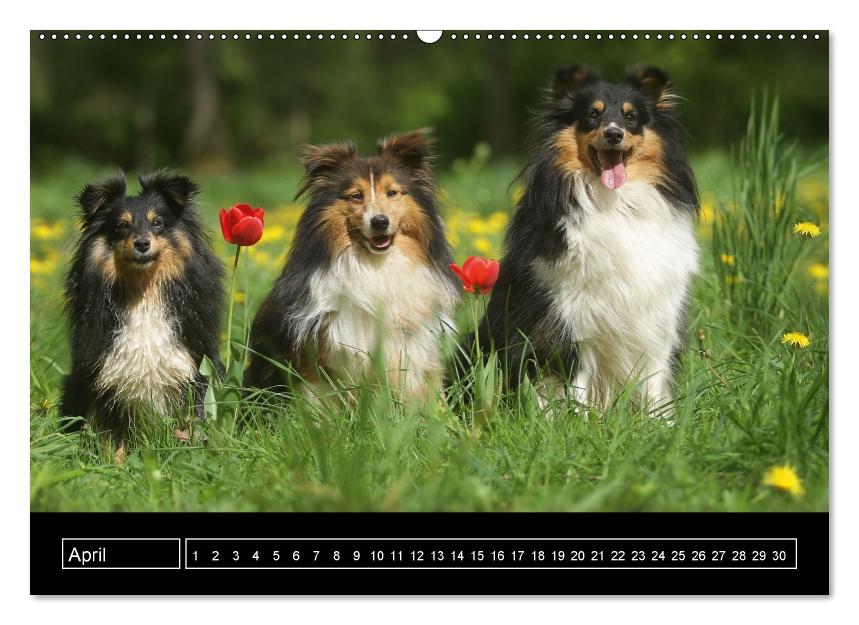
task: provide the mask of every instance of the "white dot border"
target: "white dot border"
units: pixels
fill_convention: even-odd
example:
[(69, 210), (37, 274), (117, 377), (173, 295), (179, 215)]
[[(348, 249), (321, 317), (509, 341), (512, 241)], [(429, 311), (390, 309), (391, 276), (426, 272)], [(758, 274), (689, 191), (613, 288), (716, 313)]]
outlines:
[[(621, 41), (668, 41), (686, 43), (698, 41), (725, 40), (749, 42), (815, 40), (828, 36), (828, 31), (763, 31), (759, 32), (739, 31), (514, 31), (453, 31), (444, 34), (438, 41), (445, 40), (466, 43), (486, 41), (547, 42), (584, 40), (609, 44)], [(356, 40), (381, 41), (410, 40), (420, 42), (419, 36), (415, 36), (416, 31), (220, 31), (116, 32), (108, 31), (85, 32), (46, 31), (37, 33), (37, 38), (42, 41), (103, 41), (107, 40), (138, 41), (262, 41), (282, 41), (289, 40), (315, 42)]]

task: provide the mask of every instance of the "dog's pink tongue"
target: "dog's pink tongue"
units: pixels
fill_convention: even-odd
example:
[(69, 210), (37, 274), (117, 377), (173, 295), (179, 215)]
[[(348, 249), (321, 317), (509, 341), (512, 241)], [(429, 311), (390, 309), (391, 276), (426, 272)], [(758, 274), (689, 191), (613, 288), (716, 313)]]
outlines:
[(601, 168), (600, 179), (603, 185), (611, 189), (616, 189), (620, 187), (625, 183), (627, 175), (626, 168), (623, 162), (622, 152), (613, 150), (599, 151), (599, 156)]

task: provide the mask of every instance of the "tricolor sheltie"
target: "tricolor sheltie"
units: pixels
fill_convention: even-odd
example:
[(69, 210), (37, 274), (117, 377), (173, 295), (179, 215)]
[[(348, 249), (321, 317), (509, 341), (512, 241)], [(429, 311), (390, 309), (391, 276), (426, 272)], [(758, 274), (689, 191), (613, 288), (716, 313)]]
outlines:
[(454, 275), (447, 268), (452, 259), (437, 206), (437, 190), (430, 164), (431, 154), (429, 138), (421, 131), (380, 139), (377, 156), (359, 157), (354, 145), (345, 143), (307, 147), (302, 155), (306, 174), (298, 195), (310, 198), (298, 224), (291, 250), (281, 275), (258, 311), (251, 330), (251, 359), (245, 378), (245, 386), (286, 390), (285, 365), (302, 377), (304, 392), (324, 393), (330, 381), (346, 387), (358, 383), (371, 371), (371, 356), (379, 344), (383, 345), (382, 363), (393, 388), (401, 389), (405, 398), (425, 398), (440, 384), (443, 371), (440, 339), (450, 322), (457, 295)]
[(500, 349), (510, 385), (516, 385), (523, 375), (541, 378), (551, 396), (565, 395), (587, 406), (606, 408), (618, 387), (639, 381), (638, 394), (653, 410), (671, 401), (672, 378), (684, 340), (684, 316), (690, 281), (697, 268), (698, 250), (694, 231), (699, 204), (694, 179), (681, 147), (682, 133), (669, 80), (664, 72), (654, 67), (632, 71), (623, 84), (604, 83), (595, 71), (583, 65), (557, 70), (549, 102), (537, 118), (532, 152), (523, 174), (525, 190), (506, 235), (504, 258), (481, 334)]
[(142, 411), (153, 410), (164, 415), (187, 407), (186, 401), (193, 401), (197, 417), (201, 417), (205, 381), (197, 370), (204, 355), (220, 366), (217, 350), (224, 299), (222, 265), (210, 249), (194, 203), (199, 187), (186, 177), (160, 171), (140, 178), (141, 193), (134, 197), (126, 196), (126, 177), (120, 173), (102, 182), (86, 185), (76, 198), (80, 209), (81, 231), (65, 286), (66, 311), (70, 322), (72, 368), (65, 380), (60, 414), (64, 416), (95, 416), (97, 428), (109, 433), (117, 448), (118, 459), (124, 455), (124, 440), (130, 422)]

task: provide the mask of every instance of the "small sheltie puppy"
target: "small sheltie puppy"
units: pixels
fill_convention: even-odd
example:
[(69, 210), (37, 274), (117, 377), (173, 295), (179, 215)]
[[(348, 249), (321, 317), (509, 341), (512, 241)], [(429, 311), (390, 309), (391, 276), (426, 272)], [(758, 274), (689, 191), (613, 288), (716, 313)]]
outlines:
[(681, 144), (682, 133), (668, 76), (656, 67), (631, 71), (623, 84), (604, 83), (593, 69), (579, 65), (558, 69), (546, 108), (537, 116), (533, 148), (523, 174), (525, 190), (506, 235), (505, 254), (480, 335), (502, 350), (508, 380), (513, 386), (525, 375), (539, 374), (550, 397), (567, 396), (585, 405), (606, 408), (616, 388), (639, 380), (638, 397), (654, 410), (671, 401), (673, 375), (684, 341), (684, 317), (690, 281), (698, 266), (698, 248), (693, 230), (699, 208), (696, 186)]
[(310, 200), (300, 219), (285, 267), (256, 315), (250, 336), (251, 358), (244, 386), (285, 390), (289, 385), (282, 366), (287, 365), (306, 383), (300, 391), (312, 398), (329, 387), (328, 382), (344, 385), (355, 384), (372, 371), (371, 357), (379, 344), (383, 345), (384, 366), (393, 390), (401, 389), (404, 399), (425, 399), (442, 380), (441, 336), (452, 324), (451, 314), (458, 297), (454, 275), (448, 269), (452, 256), (437, 207), (437, 190), (431, 167), (431, 143), (424, 130), (381, 138), (376, 156), (360, 157), (351, 143), (306, 147), (301, 155), (306, 174), (297, 197), (307, 196)]
[(135, 197), (126, 196), (126, 179), (121, 172), (106, 180), (84, 186), (76, 198), (80, 209), (81, 230), (65, 285), (66, 312), (70, 323), (72, 362), (71, 372), (65, 379), (60, 415), (67, 416), (94, 416), (98, 427), (112, 437), (118, 458), (124, 457), (124, 442), (129, 424), (140, 411), (153, 410), (163, 414), (181, 409), (189, 398), (194, 401), (196, 416), (201, 419), (205, 380), (197, 370), (204, 355), (220, 366), (217, 345), (224, 302), (223, 265), (211, 251), (194, 203), (199, 187), (188, 178), (162, 171), (140, 177), (141, 192)]

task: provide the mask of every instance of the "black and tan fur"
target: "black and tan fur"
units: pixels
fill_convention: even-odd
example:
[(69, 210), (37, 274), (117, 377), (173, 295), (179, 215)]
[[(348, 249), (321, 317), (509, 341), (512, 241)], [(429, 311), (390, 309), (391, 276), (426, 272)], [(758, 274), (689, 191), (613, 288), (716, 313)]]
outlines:
[(141, 192), (135, 196), (127, 196), (125, 176), (121, 172), (103, 181), (86, 185), (77, 196), (81, 230), (65, 285), (66, 312), (70, 324), (72, 368), (65, 380), (60, 412), (62, 416), (95, 417), (95, 427), (111, 436), (121, 457), (128, 425), (143, 411), (174, 413), (192, 402), (197, 416), (202, 418), (202, 396), (204, 381), (197, 368), (205, 355), (220, 366), (217, 350), (224, 301), (222, 264), (211, 251), (194, 203), (200, 188), (186, 177), (161, 171), (140, 177)]

